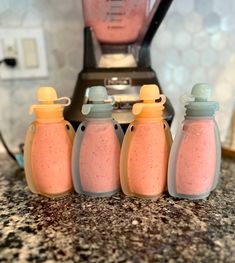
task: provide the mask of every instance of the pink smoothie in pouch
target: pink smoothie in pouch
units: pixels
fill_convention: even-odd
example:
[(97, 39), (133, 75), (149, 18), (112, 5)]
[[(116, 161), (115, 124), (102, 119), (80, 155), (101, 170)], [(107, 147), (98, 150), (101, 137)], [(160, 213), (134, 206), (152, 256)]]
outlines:
[(138, 122), (135, 122), (135, 128), (133, 134), (129, 151), (130, 152), (128, 162), (128, 176), (130, 184), (131, 191), (134, 193), (145, 196), (152, 196), (160, 194), (164, 191), (166, 184), (167, 160), (166, 156), (167, 154), (167, 146), (163, 122), (158, 122), (142, 123), (138, 125)]
[(79, 165), (80, 169), (81, 179), (80, 177), (82, 189), (86, 192), (93, 192), (95, 193), (110, 192), (120, 187), (119, 178), (119, 167), (120, 145), (117, 138), (113, 125), (112, 121), (106, 122), (108, 121), (93, 121), (88, 124), (81, 144)]
[(213, 183), (214, 178), (210, 175), (215, 173), (216, 155), (216, 145), (214, 139), (215, 136), (214, 131), (214, 124), (212, 120), (199, 120), (188, 123), (186, 122), (183, 127), (184, 134), (181, 142), (181, 146), (178, 152), (178, 159), (176, 163), (176, 189), (177, 193), (187, 195), (192, 195), (209, 192)]
[(32, 160), (32, 168), (33, 178), (37, 185), (38, 191), (45, 194), (59, 194), (68, 191), (72, 188), (71, 166), (70, 159), (71, 161), (72, 144), (71, 140), (70, 140), (63, 122), (46, 124), (41, 123), (37, 124), (34, 138), (32, 144), (31, 156)]

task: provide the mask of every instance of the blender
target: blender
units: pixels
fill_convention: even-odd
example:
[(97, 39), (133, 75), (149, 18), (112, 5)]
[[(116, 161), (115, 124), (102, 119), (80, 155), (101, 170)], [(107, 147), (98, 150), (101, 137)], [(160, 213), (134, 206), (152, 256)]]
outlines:
[[(157, 84), (160, 89), (160, 93), (163, 93), (155, 72), (151, 67), (150, 46), (152, 39), (163, 19), (173, 0), (156, 0), (154, 1), (146, 0), (82, 0), (85, 24), (84, 33), (84, 48), (83, 69), (79, 74), (72, 98), (71, 105), (65, 110), (64, 115), (67, 120), (71, 122), (75, 129), (79, 126), (77, 125), (84, 120), (81, 110), (82, 104), (89, 103), (88, 98), (89, 87), (100, 85), (106, 87), (108, 94), (114, 96), (114, 103), (113, 118), (121, 124), (124, 130), (134, 118), (131, 111), (133, 104), (140, 101), (138, 96), (140, 88), (143, 84)], [(174, 110), (168, 98), (164, 111), (164, 117), (170, 125), (174, 115)]]

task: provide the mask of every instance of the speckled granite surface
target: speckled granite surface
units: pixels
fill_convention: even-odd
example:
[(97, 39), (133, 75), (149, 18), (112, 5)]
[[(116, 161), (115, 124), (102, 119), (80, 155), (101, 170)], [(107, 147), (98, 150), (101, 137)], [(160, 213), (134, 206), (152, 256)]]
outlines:
[(223, 160), (222, 177), (220, 186), (207, 200), (191, 202), (173, 199), (166, 194), (156, 201), (143, 200), (126, 198), (122, 195), (117, 195), (111, 198), (103, 199), (86, 198), (75, 194), (54, 200), (33, 195), (28, 191), (23, 174), (17, 174), (17, 167), (10, 161), (6, 155), (0, 155), (0, 262), (92, 262), (219, 262), (235, 262), (235, 161)]

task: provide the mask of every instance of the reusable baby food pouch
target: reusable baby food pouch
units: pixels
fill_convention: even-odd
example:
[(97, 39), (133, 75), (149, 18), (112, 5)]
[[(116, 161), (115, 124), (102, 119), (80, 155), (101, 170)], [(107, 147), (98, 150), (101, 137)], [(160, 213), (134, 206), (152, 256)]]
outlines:
[(161, 195), (166, 189), (167, 170), (168, 158), (172, 140), (170, 130), (167, 122), (163, 118), (163, 111), (166, 98), (164, 95), (160, 95), (158, 85), (145, 85), (141, 87), (140, 94), (140, 99), (143, 102), (134, 104), (132, 111), (136, 118), (129, 126), (125, 135), (121, 152), (121, 158), (120, 162), (121, 172), (121, 184), (123, 192), (127, 195), (148, 198), (155, 198)]
[(218, 103), (214, 101), (207, 101), (211, 94), (211, 88), (206, 84), (196, 84), (192, 89), (191, 96), (185, 106), (186, 110), (186, 114), (185, 119), (182, 124), (177, 133), (172, 146), (170, 154), (168, 172), (168, 188), (170, 195), (180, 198), (195, 199), (199, 199), (206, 198), (217, 185), (219, 176), (221, 157), (221, 146), (218, 126), (214, 118), (214, 113), (219, 107)]
[(88, 104), (83, 104), (82, 109), (82, 114), (85, 116), (86, 120), (80, 124), (77, 130), (73, 147), (72, 162), (72, 172), (74, 188), (79, 193), (92, 196), (110, 196), (120, 190), (120, 178), (119, 169), (120, 151), (123, 138), (123, 132), (121, 126), (116, 121), (112, 119), (112, 112), (114, 100), (113, 97), (107, 95), (107, 91), (105, 87), (101, 86), (95, 86), (88, 89)]
[[(30, 114), (35, 113), (36, 117), (35, 121), (28, 128), (26, 137), (24, 150), (25, 168), (25, 173), (28, 186), (31, 192), (51, 197), (60, 196), (70, 192), (73, 188), (72, 184), (71, 163), (72, 146), (74, 135), (74, 131), (70, 123), (64, 120), (63, 115), (63, 109), (70, 104), (70, 99), (66, 97), (58, 98), (55, 89), (51, 87), (40, 87), (37, 91), (37, 97), (39, 104), (32, 105), (30, 108)], [(58, 104), (62, 100), (67, 100), (67, 104)]]

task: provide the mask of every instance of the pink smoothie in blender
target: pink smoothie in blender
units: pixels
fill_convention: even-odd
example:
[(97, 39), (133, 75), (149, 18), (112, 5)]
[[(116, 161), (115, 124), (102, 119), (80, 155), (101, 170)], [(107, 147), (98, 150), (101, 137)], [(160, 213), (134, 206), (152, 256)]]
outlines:
[(112, 0), (83, 0), (83, 4), (84, 16), (86, 26), (92, 27), (98, 40), (103, 43), (123, 44), (128, 43), (134, 42), (137, 38), (139, 34), (140, 30), (144, 25), (147, 13), (148, 5), (148, 0), (120, 0), (116, 1)]

